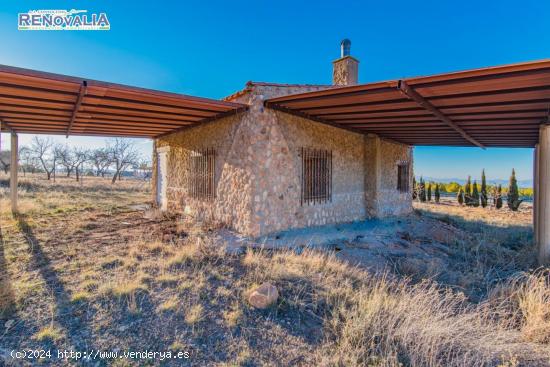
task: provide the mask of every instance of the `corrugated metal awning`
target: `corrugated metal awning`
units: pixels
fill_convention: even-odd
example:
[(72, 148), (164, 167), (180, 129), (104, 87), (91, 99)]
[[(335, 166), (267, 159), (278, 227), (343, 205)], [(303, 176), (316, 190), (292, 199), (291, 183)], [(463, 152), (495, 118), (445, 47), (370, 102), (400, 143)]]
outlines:
[(268, 107), (328, 124), (362, 133), (374, 133), (380, 136), (411, 145), (479, 146), (484, 147), (532, 147), (537, 143), (540, 124), (548, 122), (550, 106), (550, 60), (538, 61), (429, 76), (411, 78), (336, 88), (269, 99), (264, 103)]
[(14, 131), (20, 133), (35, 133), (73, 135), (142, 137), (149, 138), (172, 132), (246, 110), (247, 106), (242, 104), (177, 94), (61, 75), (0, 65), (0, 116), (2, 131)]

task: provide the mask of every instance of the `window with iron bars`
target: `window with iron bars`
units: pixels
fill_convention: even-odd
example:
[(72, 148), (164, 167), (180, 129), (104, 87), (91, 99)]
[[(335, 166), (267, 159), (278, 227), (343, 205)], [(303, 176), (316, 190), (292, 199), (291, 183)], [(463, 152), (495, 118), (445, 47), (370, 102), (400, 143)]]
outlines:
[(409, 164), (407, 163), (401, 163), (396, 167), (398, 168), (397, 173), (397, 190), (401, 192), (409, 192)]
[(188, 192), (191, 198), (207, 201), (213, 200), (215, 197), (215, 186), (214, 182), (215, 174), (215, 150), (212, 148), (192, 152), (189, 158), (189, 163), (187, 181)]
[(332, 199), (332, 151), (319, 149), (301, 148), (302, 170), (302, 178), (301, 201), (301, 205), (308, 204), (314, 204), (330, 202)]

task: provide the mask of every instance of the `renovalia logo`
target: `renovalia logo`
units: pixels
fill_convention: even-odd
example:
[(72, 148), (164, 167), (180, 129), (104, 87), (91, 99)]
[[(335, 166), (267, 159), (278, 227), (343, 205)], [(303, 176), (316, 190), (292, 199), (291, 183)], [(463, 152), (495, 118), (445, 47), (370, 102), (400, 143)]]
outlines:
[(106, 13), (90, 13), (89, 15), (87, 10), (31, 10), (26, 13), (18, 13), (18, 29), (21, 30), (110, 30), (110, 23)]

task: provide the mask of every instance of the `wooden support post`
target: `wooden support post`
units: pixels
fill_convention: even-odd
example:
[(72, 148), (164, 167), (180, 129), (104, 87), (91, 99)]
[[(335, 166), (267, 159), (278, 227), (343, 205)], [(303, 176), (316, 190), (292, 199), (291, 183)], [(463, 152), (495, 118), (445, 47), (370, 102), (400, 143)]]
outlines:
[(537, 180), (534, 184), (537, 185), (536, 192), (536, 198), (537, 202), (535, 206), (537, 215), (536, 232), (538, 251), (538, 260), (540, 265), (546, 265), (550, 264), (550, 125), (541, 125), (539, 136)]
[(17, 214), (17, 200), (18, 196), (17, 187), (18, 163), (18, 137), (16, 133), (12, 131), (11, 136), (11, 152), (10, 175), (10, 186), (11, 206), (11, 210), (13, 214)]
[(537, 246), (539, 242), (539, 216), (538, 212), (539, 204), (538, 206), (539, 194), (538, 192), (539, 188), (539, 173), (538, 175), (540, 161), (539, 156), (540, 149), (539, 148), (539, 144), (536, 144), (533, 153), (533, 215), (533, 225), (534, 241)]

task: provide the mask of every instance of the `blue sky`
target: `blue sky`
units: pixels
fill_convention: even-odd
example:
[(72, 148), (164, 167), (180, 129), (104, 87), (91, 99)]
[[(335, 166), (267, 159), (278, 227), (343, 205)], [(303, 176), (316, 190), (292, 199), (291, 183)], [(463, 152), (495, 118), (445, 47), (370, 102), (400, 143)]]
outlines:
[[(550, 1), (406, 1), (402, 2), (332, 1), (233, 1), (95, 1), (22, 0), (0, 2), (0, 64), (11, 65), (220, 99), (242, 88), (248, 80), (288, 83), (316, 83), (327, 84), (331, 82), (331, 62), (339, 56), (339, 41), (344, 37), (352, 40), (352, 54), (360, 60), (360, 83), (532, 60), (550, 57), (550, 32), (547, 27), (550, 16)], [(532, 151), (528, 149), (491, 149), (415, 148), (415, 174), (443, 178), (473, 176), (484, 166), (490, 178), (506, 178), (514, 166), (520, 179), (530, 179), (532, 172)], [(21, 32), (17, 30), (17, 13), (35, 9), (69, 9), (73, 8), (107, 12), (112, 30), (105, 32)], [(105, 143), (101, 138), (69, 138), (68, 143), (92, 146)], [(139, 142), (141, 150), (150, 154), (150, 141)], [(30, 137), (21, 137), (23, 145)]]

